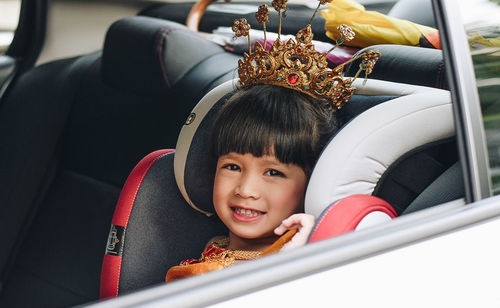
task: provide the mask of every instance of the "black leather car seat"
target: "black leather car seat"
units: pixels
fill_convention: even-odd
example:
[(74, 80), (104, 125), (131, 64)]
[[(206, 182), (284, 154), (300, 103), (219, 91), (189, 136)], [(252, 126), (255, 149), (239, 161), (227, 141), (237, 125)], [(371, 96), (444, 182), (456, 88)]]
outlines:
[(179, 128), (189, 112), (203, 94), (220, 83), (231, 78), (238, 58), (181, 25), (163, 20), (145, 17), (133, 17), (115, 22), (108, 31), (103, 50), (79, 57), (51, 62), (32, 69), (21, 75), (11, 87), (0, 108), (0, 234), (2, 246), (0, 253), (1, 288), (0, 307), (64, 307), (97, 299), (99, 295), (99, 278), (102, 259), (102, 248), (106, 241), (110, 220), (122, 186), (129, 172), (141, 157), (157, 148), (174, 147)]
[(389, 16), (407, 20), (420, 24), (436, 28), (436, 23), (433, 17), (433, 14), (429, 13), (433, 11), (431, 0), (398, 0), (394, 5), (388, 13)]
[[(401, 45), (381, 44), (383, 45), (375, 45), (361, 49), (356, 54), (360, 54), (370, 49), (375, 49), (380, 51), (382, 55), (377, 62), (376, 66), (369, 78), (424, 86), (442, 89), (449, 89), (447, 82), (443, 54), (441, 50), (411, 46)], [(346, 69), (346, 76), (354, 76), (359, 68), (360, 61), (356, 60)]]

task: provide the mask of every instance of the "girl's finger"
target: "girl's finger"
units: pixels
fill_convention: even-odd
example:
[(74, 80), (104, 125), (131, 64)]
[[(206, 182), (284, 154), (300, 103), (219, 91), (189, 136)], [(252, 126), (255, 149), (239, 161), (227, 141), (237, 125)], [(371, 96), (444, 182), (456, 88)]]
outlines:
[(291, 227), (295, 225), (302, 225), (302, 223), (308, 218), (305, 218), (306, 215), (309, 216), (311, 216), (306, 214), (300, 213), (302, 214), (294, 214), (282, 221), (282, 225), (283, 225), (287, 227)]
[(275, 227), (274, 233), (277, 235), (282, 235), (286, 230), (287, 232), (288, 228), (282, 224), (281, 225), (276, 228)]

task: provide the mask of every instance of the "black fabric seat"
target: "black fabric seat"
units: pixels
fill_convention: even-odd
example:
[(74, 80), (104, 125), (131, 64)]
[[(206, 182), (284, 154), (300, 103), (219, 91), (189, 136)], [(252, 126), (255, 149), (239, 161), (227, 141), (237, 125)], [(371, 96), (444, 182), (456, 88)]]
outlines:
[(115, 22), (108, 31), (103, 50), (84, 56), (56, 61), (31, 69), (19, 77), (2, 100), (0, 114), (0, 232), (2, 247), (0, 254), (1, 288), (0, 307), (66, 307), (99, 298), (99, 274), (110, 221), (121, 187), (133, 166), (146, 154), (158, 148), (173, 148), (180, 128), (193, 106), (206, 91), (231, 78), (238, 58), (181, 25), (167, 21), (146, 17), (133, 17)]

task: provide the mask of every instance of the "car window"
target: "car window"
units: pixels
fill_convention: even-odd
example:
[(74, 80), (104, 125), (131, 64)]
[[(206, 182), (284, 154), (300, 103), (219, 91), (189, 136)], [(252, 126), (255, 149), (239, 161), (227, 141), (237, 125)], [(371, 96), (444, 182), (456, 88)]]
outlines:
[(500, 0), (469, 0), (459, 2), (462, 19), (468, 40), (473, 62), (477, 86), (480, 100), (488, 151), (492, 189), (494, 194), (500, 194), (500, 98), (498, 94), (500, 91)]
[(21, 0), (2, 0), (0, 3), (0, 54), (4, 54), (8, 48), (12, 41), (14, 34), (18, 24), (21, 2)]

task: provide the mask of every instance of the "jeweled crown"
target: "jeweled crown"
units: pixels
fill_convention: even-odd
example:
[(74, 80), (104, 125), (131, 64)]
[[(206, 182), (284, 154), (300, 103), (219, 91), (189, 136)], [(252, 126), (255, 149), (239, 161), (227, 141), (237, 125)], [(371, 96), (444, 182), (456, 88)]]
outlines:
[[(280, 40), (281, 30), (281, 19), (286, 6), (286, 0), (274, 0), (272, 4), (279, 16), (278, 38), (273, 43), (269, 50), (266, 50), (266, 30), (265, 25), (268, 20), (269, 10), (267, 5), (260, 6), (256, 16), (258, 22), (263, 25), (264, 33), (264, 46), (257, 42), (252, 52), (250, 34), (250, 26), (244, 18), (235, 20), (232, 29), (237, 37), (248, 36), (249, 46), (249, 52), (244, 54), (243, 59), (238, 61), (238, 72), (241, 85), (266, 84), (284, 87), (299, 91), (315, 98), (322, 98), (328, 101), (333, 112), (339, 109), (350, 99), (356, 89), (351, 85), (362, 71), (365, 70), (365, 77), (370, 74), (376, 62), (381, 56), (379, 51), (369, 50), (333, 68), (328, 68), (327, 56), (333, 49), (345, 42), (353, 39), (355, 34), (346, 24), (338, 27), (339, 35), (333, 47), (327, 52), (317, 52), (313, 43), (313, 35), (310, 23), (296, 34), (294, 39), (290, 39), (286, 42)], [(343, 78), (343, 72), (345, 65), (361, 57), (362, 59), (358, 72), (351, 78)], [(320, 0), (311, 20), (315, 17), (320, 5), (333, 0)]]

